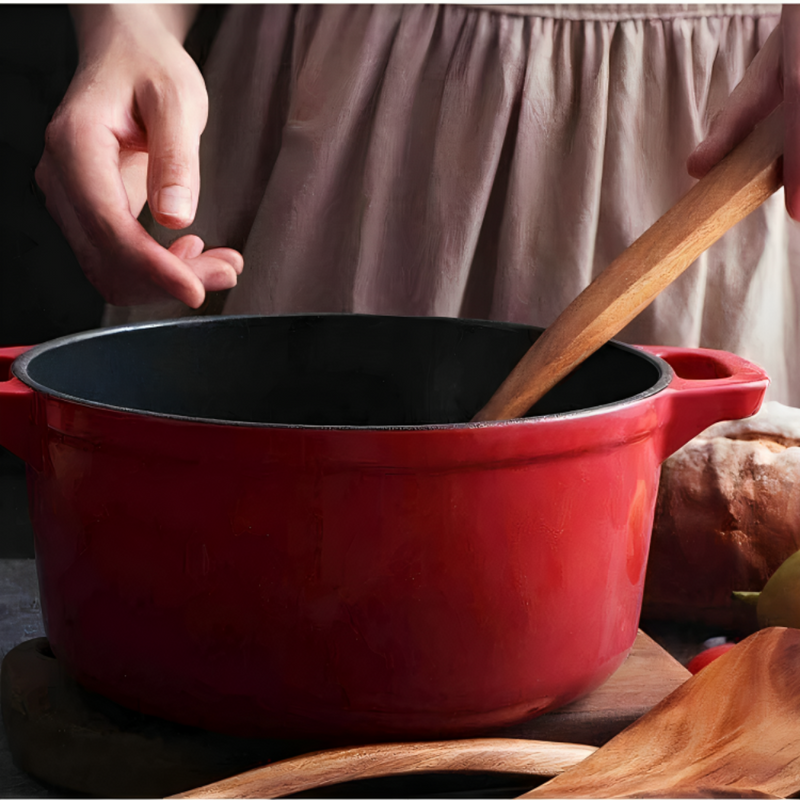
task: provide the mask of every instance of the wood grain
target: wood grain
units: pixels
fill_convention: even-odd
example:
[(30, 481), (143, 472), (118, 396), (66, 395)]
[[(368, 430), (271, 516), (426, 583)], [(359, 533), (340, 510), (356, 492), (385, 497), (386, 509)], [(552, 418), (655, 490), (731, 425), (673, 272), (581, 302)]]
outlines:
[(771, 628), (756, 632), (685, 683), (651, 711), (580, 764), (523, 796), (528, 797), (590, 797), (594, 798), (661, 797), (675, 798), (792, 796), (800, 787), (800, 629)]
[(482, 410), (474, 417), (473, 421), (512, 419), (521, 416), (551, 388), (633, 319), (665, 288), (687, 269), (694, 260), (729, 229), (759, 206), (782, 185), (783, 111), (782, 105), (605, 270), (579, 295), (533, 345)]
[(271, 798), (348, 781), (413, 773), (457, 772), (505, 772), (549, 777), (563, 772), (595, 752), (596, 748), (585, 745), (528, 740), (491, 739), (385, 744), (340, 748), (301, 756), (256, 769), (213, 784), (177, 795), (181, 798)]

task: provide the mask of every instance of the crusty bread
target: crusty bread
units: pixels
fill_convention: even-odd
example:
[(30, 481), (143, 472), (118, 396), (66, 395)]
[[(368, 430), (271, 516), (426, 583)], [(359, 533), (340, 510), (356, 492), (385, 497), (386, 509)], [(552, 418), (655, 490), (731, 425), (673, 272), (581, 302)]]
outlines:
[(730, 599), (732, 589), (760, 591), (773, 572), (792, 553), (800, 548), (800, 410), (771, 401), (755, 416), (745, 420), (715, 424), (674, 454), (663, 464), (645, 588), (643, 618), (705, 623), (732, 630), (749, 631), (756, 626), (754, 610)]

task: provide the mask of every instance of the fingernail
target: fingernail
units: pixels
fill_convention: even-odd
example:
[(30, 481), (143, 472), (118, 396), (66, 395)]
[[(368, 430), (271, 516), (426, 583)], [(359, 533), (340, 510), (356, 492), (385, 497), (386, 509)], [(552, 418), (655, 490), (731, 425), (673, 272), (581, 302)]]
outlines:
[(192, 210), (192, 198), (191, 189), (179, 185), (165, 186), (157, 192), (156, 203), (158, 213), (169, 216), (183, 218), (187, 218), (191, 216)]

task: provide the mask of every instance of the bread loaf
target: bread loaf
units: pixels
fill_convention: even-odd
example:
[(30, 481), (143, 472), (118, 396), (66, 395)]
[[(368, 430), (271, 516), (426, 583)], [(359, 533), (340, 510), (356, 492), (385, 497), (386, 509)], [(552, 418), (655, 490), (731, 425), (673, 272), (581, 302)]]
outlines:
[(644, 596), (643, 618), (704, 623), (731, 630), (746, 632), (756, 628), (754, 609), (731, 600), (731, 590), (761, 590), (770, 576), (788, 556), (800, 548), (800, 410), (771, 401), (753, 418), (714, 425), (667, 459), (662, 469)]

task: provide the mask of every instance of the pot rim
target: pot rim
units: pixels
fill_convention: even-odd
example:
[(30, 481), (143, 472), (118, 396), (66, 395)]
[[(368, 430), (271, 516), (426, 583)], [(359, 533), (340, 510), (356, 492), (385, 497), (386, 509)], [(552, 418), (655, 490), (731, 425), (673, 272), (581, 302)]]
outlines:
[[(659, 378), (646, 390), (614, 402), (568, 411), (510, 420), (414, 425), (314, 425), (230, 420), (165, 413), (90, 400), (55, 390), (33, 379), (28, 373), (29, 364), (41, 354), (78, 342), (143, 329), (166, 327), (187, 327), (225, 321), (244, 323), (271, 317), (292, 318), (327, 317), (378, 317), (386, 319), (410, 319), (399, 315), (357, 314), (333, 312), (263, 315), (211, 315), (123, 324), (69, 334), (34, 346), (16, 358), (11, 367), (12, 374), (23, 383), (42, 395), (86, 407), (95, 408), (144, 417), (194, 424), (231, 426), (239, 428), (290, 429), (325, 431), (419, 431), (475, 429), (537, 424), (547, 421), (566, 420), (613, 413), (662, 392), (673, 380), (674, 372), (667, 361), (639, 348), (612, 339), (603, 346), (621, 349), (650, 363), (659, 371)], [(542, 331), (542, 327), (500, 321), (447, 317), (421, 316), (413, 319), (443, 320), (481, 326), (511, 328)]]

